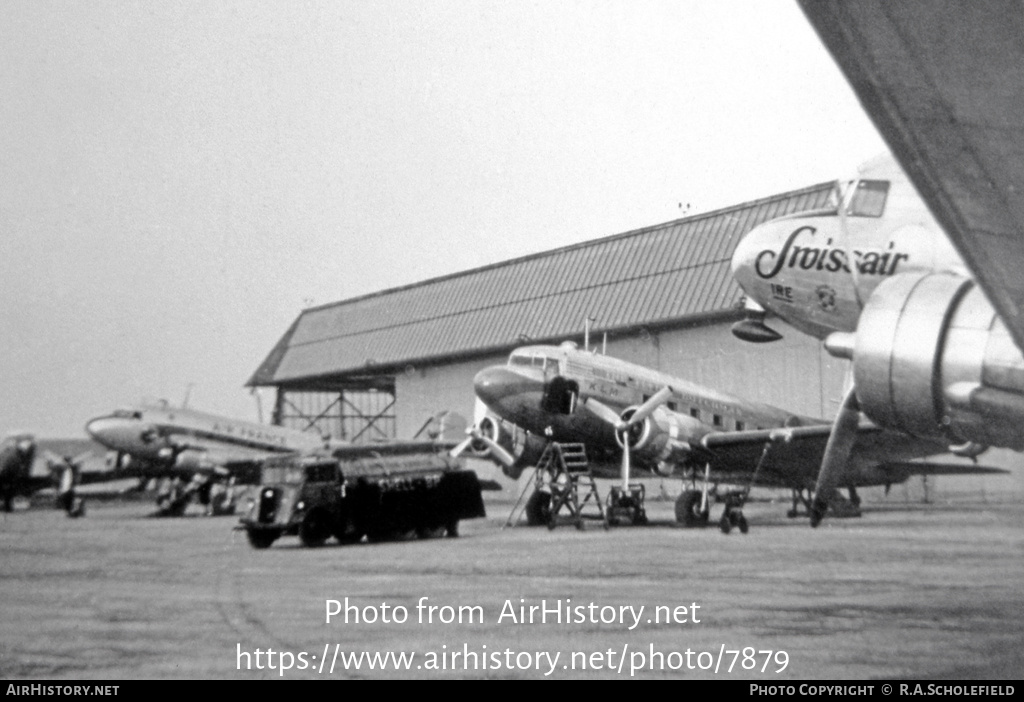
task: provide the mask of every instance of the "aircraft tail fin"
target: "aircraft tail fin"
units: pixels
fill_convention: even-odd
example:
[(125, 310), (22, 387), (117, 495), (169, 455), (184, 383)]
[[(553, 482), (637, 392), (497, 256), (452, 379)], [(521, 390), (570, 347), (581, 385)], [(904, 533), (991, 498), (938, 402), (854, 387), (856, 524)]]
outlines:
[(433, 416), (416, 436), (425, 432), (430, 438), (439, 443), (458, 443), (466, 438), (467, 422), (463, 416), (453, 411), (444, 411)]

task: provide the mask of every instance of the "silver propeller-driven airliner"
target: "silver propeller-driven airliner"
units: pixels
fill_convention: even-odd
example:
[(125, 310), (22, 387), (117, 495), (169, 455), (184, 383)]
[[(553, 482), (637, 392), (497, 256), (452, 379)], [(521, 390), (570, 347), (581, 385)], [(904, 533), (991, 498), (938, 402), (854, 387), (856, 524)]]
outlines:
[[(507, 475), (517, 479), (525, 467), (535, 465), (549, 442), (583, 443), (594, 474), (619, 479), (609, 496), (609, 508), (630, 513), (635, 524), (646, 520), (630, 482), (634, 475), (678, 477), (692, 482), (680, 496), (676, 505), (677, 520), (691, 527), (708, 523), (711, 500), (718, 496), (727, 505), (718, 524), (727, 532), (732, 525), (747, 530), (741, 508), (752, 484), (793, 490), (793, 517), (800, 500), (807, 506), (832, 428), (828, 422), (797, 416), (779, 408), (743, 400), (657, 371), (580, 348), (568, 341), (558, 346), (525, 346), (512, 352), (506, 365), (484, 368), (474, 379), (476, 394), (489, 411), (471, 429), (471, 437), (455, 451), (472, 450), (499, 463)], [(900, 483), (911, 475), (950, 472), (987, 472), (992, 469), (914, 462), (910, 459), (947, 452), (943, 441), (911, 439), (864, 421), (856, 425), (850, 454), (834, 485), (850, 489), (855, 500), (857, 487)], [(549, 497), (538, 490), (527, 503), (527, 517), (533, 524), (545, 521)], [(719, 482), (739, 487), (721, 495), (715, 490)]]
[(172, 485), (157, 498), (162, 514), (181, 515), (194, 495), (214, 512), (229, 513), (234, 509), (234, 483), (257, 483), (261, 463), (270, 456), (291, 453), (300, 454), (327, 451), (340, 458), (364, 457), (376, 454), (439, 450), (453, 446), (466, 421), (451, 413), (438, 414), (437, 440), (392, 441), (357, 445), (324, 437), (316, 432), (243, 421), (162, 403), (124, 409), (88, 421), (86, 431), (94, 440), (118, 454), (116, 463), (122, 476), (172, 478)]
[(797, 329), (822, 339), (830, 354), (851, 361), (853, 381), (833, 425), (829, 445), (821, 463), (812, 510), (812, 525), (821, 521), (833, 486), (838, 485), (864, 414), (877, 425), (922, 440), (944, 442), (956, 454), (975, 457), (991, 446), (1024, 451), (1024, 358), (998, 315), (895, 160), (887, 154), (865, 165), (855, 178), (837, 184), (832, 208), (774, 219), (755, 228), (739, 243), (732, 261), (733, 274), (748, 297), (750, 317), (733, 328), (736, 335), (749, 341), (769, 341), (780, 336), (763, 322), (768, 311)]

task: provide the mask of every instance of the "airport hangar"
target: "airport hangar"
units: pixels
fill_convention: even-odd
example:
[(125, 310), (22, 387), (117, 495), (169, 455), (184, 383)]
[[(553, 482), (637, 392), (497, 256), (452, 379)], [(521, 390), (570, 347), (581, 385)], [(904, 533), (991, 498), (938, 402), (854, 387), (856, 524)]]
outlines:
[(471, 421), (474, 409), (473, 376), (485, 366), (504, 363), (511, 349), (530, 343), (584, 342), (585, 319), (591, 318), (590, 346), (600, 349), (607, 334), (607, 353), (750, 399), (768, 402), (805, 415), (832, 417), (839, 403), (846, 364), (824, 353), (820, 343), (794, 331), (773, 344), (753, 345), (732, 337), (729, 327), (742, 317), (742, 292), (731, 278), (730, 259), (737, 242), (754, 226), (775, 217), (825, 205), (833, 184), (825, 183), (732, 207), (313, 308), (303, 310), (249, 380), (248, 386), (277, 388), (272, 422), (303, 429), (315, 426), (322, 433), (359, 442), (416, 435), (438, 411), (454, 410)]
[[(600, 350), (606, 341), (606, 353), (748, 399), (772, 404), (803, 415), (832, 419), (841, 399), (848, 362), (830, 357), (819, 342), (775, 320), (774, 326), (784, 333), (784, 339), (768, 344), (743, 343), (731, 334), (731, 325), (742, 318), (742, 292), (731, 277), (730, 260), (738, 241), (756, 225), (775, 217), (825, 206), (834, 183), (828, 182), (730, 207), (405, 286), (303, 310), (248, 381), (247, 386), (277, 389), (272, 422), (358, 442), (421, 436), (439, 411), (453, 410), (472, 422), (475, 400), (472, 377), (484, 367), (504, 363), (512, 349), (526, 344), (574, 341), (583, 346), (586, 322), (590, 318), (590, 347)], [(702, 418), (733, 430), (735, 419), (718, 416)]]

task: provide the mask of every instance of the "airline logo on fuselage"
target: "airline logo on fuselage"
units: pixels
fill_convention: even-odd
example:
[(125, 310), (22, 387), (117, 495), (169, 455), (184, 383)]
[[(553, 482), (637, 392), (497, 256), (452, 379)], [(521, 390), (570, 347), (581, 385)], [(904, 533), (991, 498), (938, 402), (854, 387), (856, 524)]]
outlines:
[[(802, 234), (813, 236), (818, 230), (814, 227), (807, 224), (794, 230), (785, 241), (780, 252), (770, 248), (762, 250), (755, 259), (754, 266), (755, 273), (761, 278), (767, 280), (774, 278), (785, 268), (807, 271), (823, 271), (834, 273), (841, 270), (847, 273), (851, 272), (847, 251), (841, 248), (830, 248), (834, 241), (829, 237), (825, 247), (801, 246), (795, 245), (796, 239)], [(864, 275), (890, 276), (896, 273), (901, 262), (909, 261), (911, 255), (894, 251), (894, 243), (890, 242), (889, 251), (873, 250), (864, 251), (856, 250), (851, 251), (858, 273)]]
[(260, 429), (244, 426), (237, 426), (222, 422), (214, 422), (212, 429), (212, 433), (225, 435), (253, 442), (257, 442), (284, 447), (288, 446), (288, 441), (287, 437), (279, 435)]

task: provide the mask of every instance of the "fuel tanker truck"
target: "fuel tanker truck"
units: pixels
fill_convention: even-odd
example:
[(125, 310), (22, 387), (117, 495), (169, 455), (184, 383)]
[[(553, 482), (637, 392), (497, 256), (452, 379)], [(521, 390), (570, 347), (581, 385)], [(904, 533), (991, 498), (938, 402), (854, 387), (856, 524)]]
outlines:
[(415, 534), (423, 539), (443, 535), (457, 537), (459, 520), (486, 516), (478, 478), (473, 471), (463, 469), (459, 460), (445, 453), (418, 452), (393, 455), (381, 453), (349, 458), (330, 453), (280, 456), (269, 459), (262, 465), (260, 485), (249, 500), (248, 509), (237, 528), (245, 530), (251, 547), (258, 549), (269, 548), (279, 537), (297, 535), (302, 544), (309, 547), (320, 546), (332, 537), (343, 544), (399, 538)]

